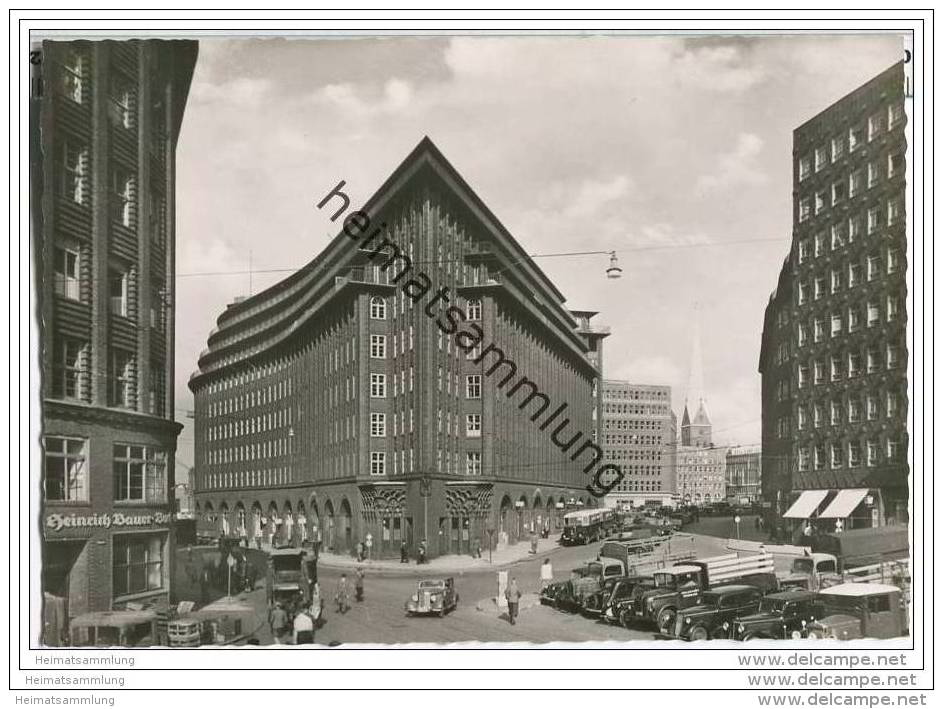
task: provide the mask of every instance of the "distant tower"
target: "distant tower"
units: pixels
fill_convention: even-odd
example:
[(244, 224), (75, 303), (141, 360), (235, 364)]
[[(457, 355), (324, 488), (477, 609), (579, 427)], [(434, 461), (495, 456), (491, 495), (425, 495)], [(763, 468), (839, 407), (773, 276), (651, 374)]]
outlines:
[[(706, 410), (703, 379), (703, 368), (700, 337), (699, 305), (695, 303), (692, 350), (691, 357), (688, 388), (681, 425), (681, 446), (687, 446), (712, 447), (712, 425)], [(688, 404), (689, 400), (692, 404), (697, 401), (697, 409), (692, 421), (689, 411)]]

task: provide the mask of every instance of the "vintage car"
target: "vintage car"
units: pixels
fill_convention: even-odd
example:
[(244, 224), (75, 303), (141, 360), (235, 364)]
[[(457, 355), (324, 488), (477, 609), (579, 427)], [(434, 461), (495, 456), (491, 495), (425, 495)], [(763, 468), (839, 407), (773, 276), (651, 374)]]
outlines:
[(585, 615), (592, 617), (605, 617), (605, 612), (616, 602), (622, 599), (630, 597), (634, 587), (640, 583), (651, 580), (651, 576), (628, 576), (611, 577), (604, 580), (600, 589), (583, 597), (581, 604), (581, 612)]
[(732, 639), (745, 641), (768, 639), (797, 639), (803, 637), (806, 626), (822, 615), (821, 606), (818, 602), (818, 594), (803, 590), (790, 590), (767, 595), (761, 601), (756, 612), (739, 618), (733, 625)]
[(721, 586), (702, 592), (696, 605), (678, 611), (673, 628), (669, 629), (668, 635), (684, 640), (695, 641), (724, 638), (729, 637), (732, 625), (739, 617), (755, 613), (760, 605), (762, 592), (754, 586), (739, 584)]
[(560, 581), (548, 584), (541, 590), (539, 598), (541, 605), (555, 605), (555, 597), (566, 585), (567, 581)]
[(433, 614), (443, 617), (447, 612), (456, 608), (459, 598), (454, 586), (454, 582), (452, 578), (426, 579), (419, 582), (417, 592), (406, 601), (405, 610), (408, 616), (423, 614)]
[[(601, 616), (606, 622), (614, 624), (621, 624), (628, 628), (631, 624), (634, 617), (633, 595), (635, 588), (640, 586), (651, 587), (653, 583), (652, 576), (627, 576), (616, 580), (608, 598), (604, 599)], [(628, 617), (622, 617), (627, 613)]]
[(287, 609), (304, 607), (311, 603), (311, 582), (307, 574), (306, 551), (302, 549), (292, 548), (273, 549), (269, 555), (268, 570), (272, 587), (272, 600), (281, 604)]
[(819, 594), (821, 613), (817, 619), (806, 626), (804, 636), (813, 639), (895, 638), (905, 635), (908, 631), (908, 609), (902, 590), (896, 586), (876, 583), (848, 583), (831, 587)]

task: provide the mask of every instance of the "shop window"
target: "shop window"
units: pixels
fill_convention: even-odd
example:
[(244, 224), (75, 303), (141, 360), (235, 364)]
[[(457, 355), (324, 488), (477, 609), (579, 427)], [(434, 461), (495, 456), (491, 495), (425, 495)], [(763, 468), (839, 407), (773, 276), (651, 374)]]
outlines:
[(146, 536), (115, 536), (113, 542), (113, 596), (119, 596), (160, 590), (164, 587), (163, 574), (164, 537), (157, 535)]

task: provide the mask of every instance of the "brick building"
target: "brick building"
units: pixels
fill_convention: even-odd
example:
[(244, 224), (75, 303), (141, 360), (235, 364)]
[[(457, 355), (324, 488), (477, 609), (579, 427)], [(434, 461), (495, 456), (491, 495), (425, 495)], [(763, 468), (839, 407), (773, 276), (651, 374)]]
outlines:
[(700, 400), (697, 411), (693, 419), (690, 416), (687, 403), (685, 403), (680, 432), (680, 441), (676, 455), (677, 491), (680, 501), (685, 504), (706, 505), (726, 499), (726, 448), (713, 446), (712, 437), (712, 425), (708, 415), (704, 401)]
[[(591, 311), (568, 312), (563, 297), (428, 138), (423, 140), (359, 212), (345, 213), (344, 230), (304, 268), (261, 293), (233, 304), (220, 316), (189, 385), (195, 396), (195, 499), (199, 518), (218, 524), (219, 531), (278, 544), (319, 538), (324, 549), (344, 554), (369, 537), (373, 557), (396, 556), (404, 541), (412, 553), (425, 537), (429, 554), (467, 553), (494, 540), (513, 543), (532, 530), (555, 525), (568, 505), (594, 505), (585, 465), (595, 458), (593, 412), (603, 333), (590, 327)], [(319, 216), (339, 218), (349, 205), (341, 184), (322, 201)], [(448, 294), (423, 302), (419, 291)]]
[(606, 497), (606, 505), (612, 507), (640, 507), (649, 504), (672, 504), (676, 491), (675, 457), (676, 447), (676, 418), (671, 408), (671, 388), (667, 386), (633, 384), (625, 381), (606, 380), (602, 382), (600, 441), (605, 461), (621, 467), (625, 477)]
[(761, 494), (762, 465), (761, 446), (757, 445), (733, 446), (727, 450), (725, 468), (727, 500), (734, 504), (751, 504), (760, 500)]
[(167, 599), (172, 585), (171, 525), (176, 439), (180, 428), (173, 417), (174, 347), (174, 177), (175, 147), (197, 54), (196, 41), (44, 42), (43, 46), (43, 83), (33, 155), (40, 208), (35, 214), (37, 280), (42, 318), (43, 424), (42, 581), (44, 596), (44, 643), (57, 645), (70, 616)]
[(790, 490), (792, 505), (782, 513), (788, 520), (821, 519), (825, 529), (840, 521), (844, 528), (907, 521), (908, 477), (906, 297), (905, 128), (903, 64), (896, 64), (797, 128), (794, 133), (794, 221), (792, 247), (782, 271), (777, 294), (767, 307), (760, 366), (763, 382), (763, 428), (765, 495)]

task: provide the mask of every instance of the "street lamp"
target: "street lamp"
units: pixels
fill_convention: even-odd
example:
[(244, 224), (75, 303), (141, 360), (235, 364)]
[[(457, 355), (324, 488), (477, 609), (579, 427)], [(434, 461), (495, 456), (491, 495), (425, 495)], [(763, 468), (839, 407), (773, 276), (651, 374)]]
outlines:
[(621, 278), (622, 273), (622, 269), (618, 264), (617, 256), (615, 250), (610, 253), (610, 264), (606, 271), (607, 278), (612, 279), (616, 279)]

